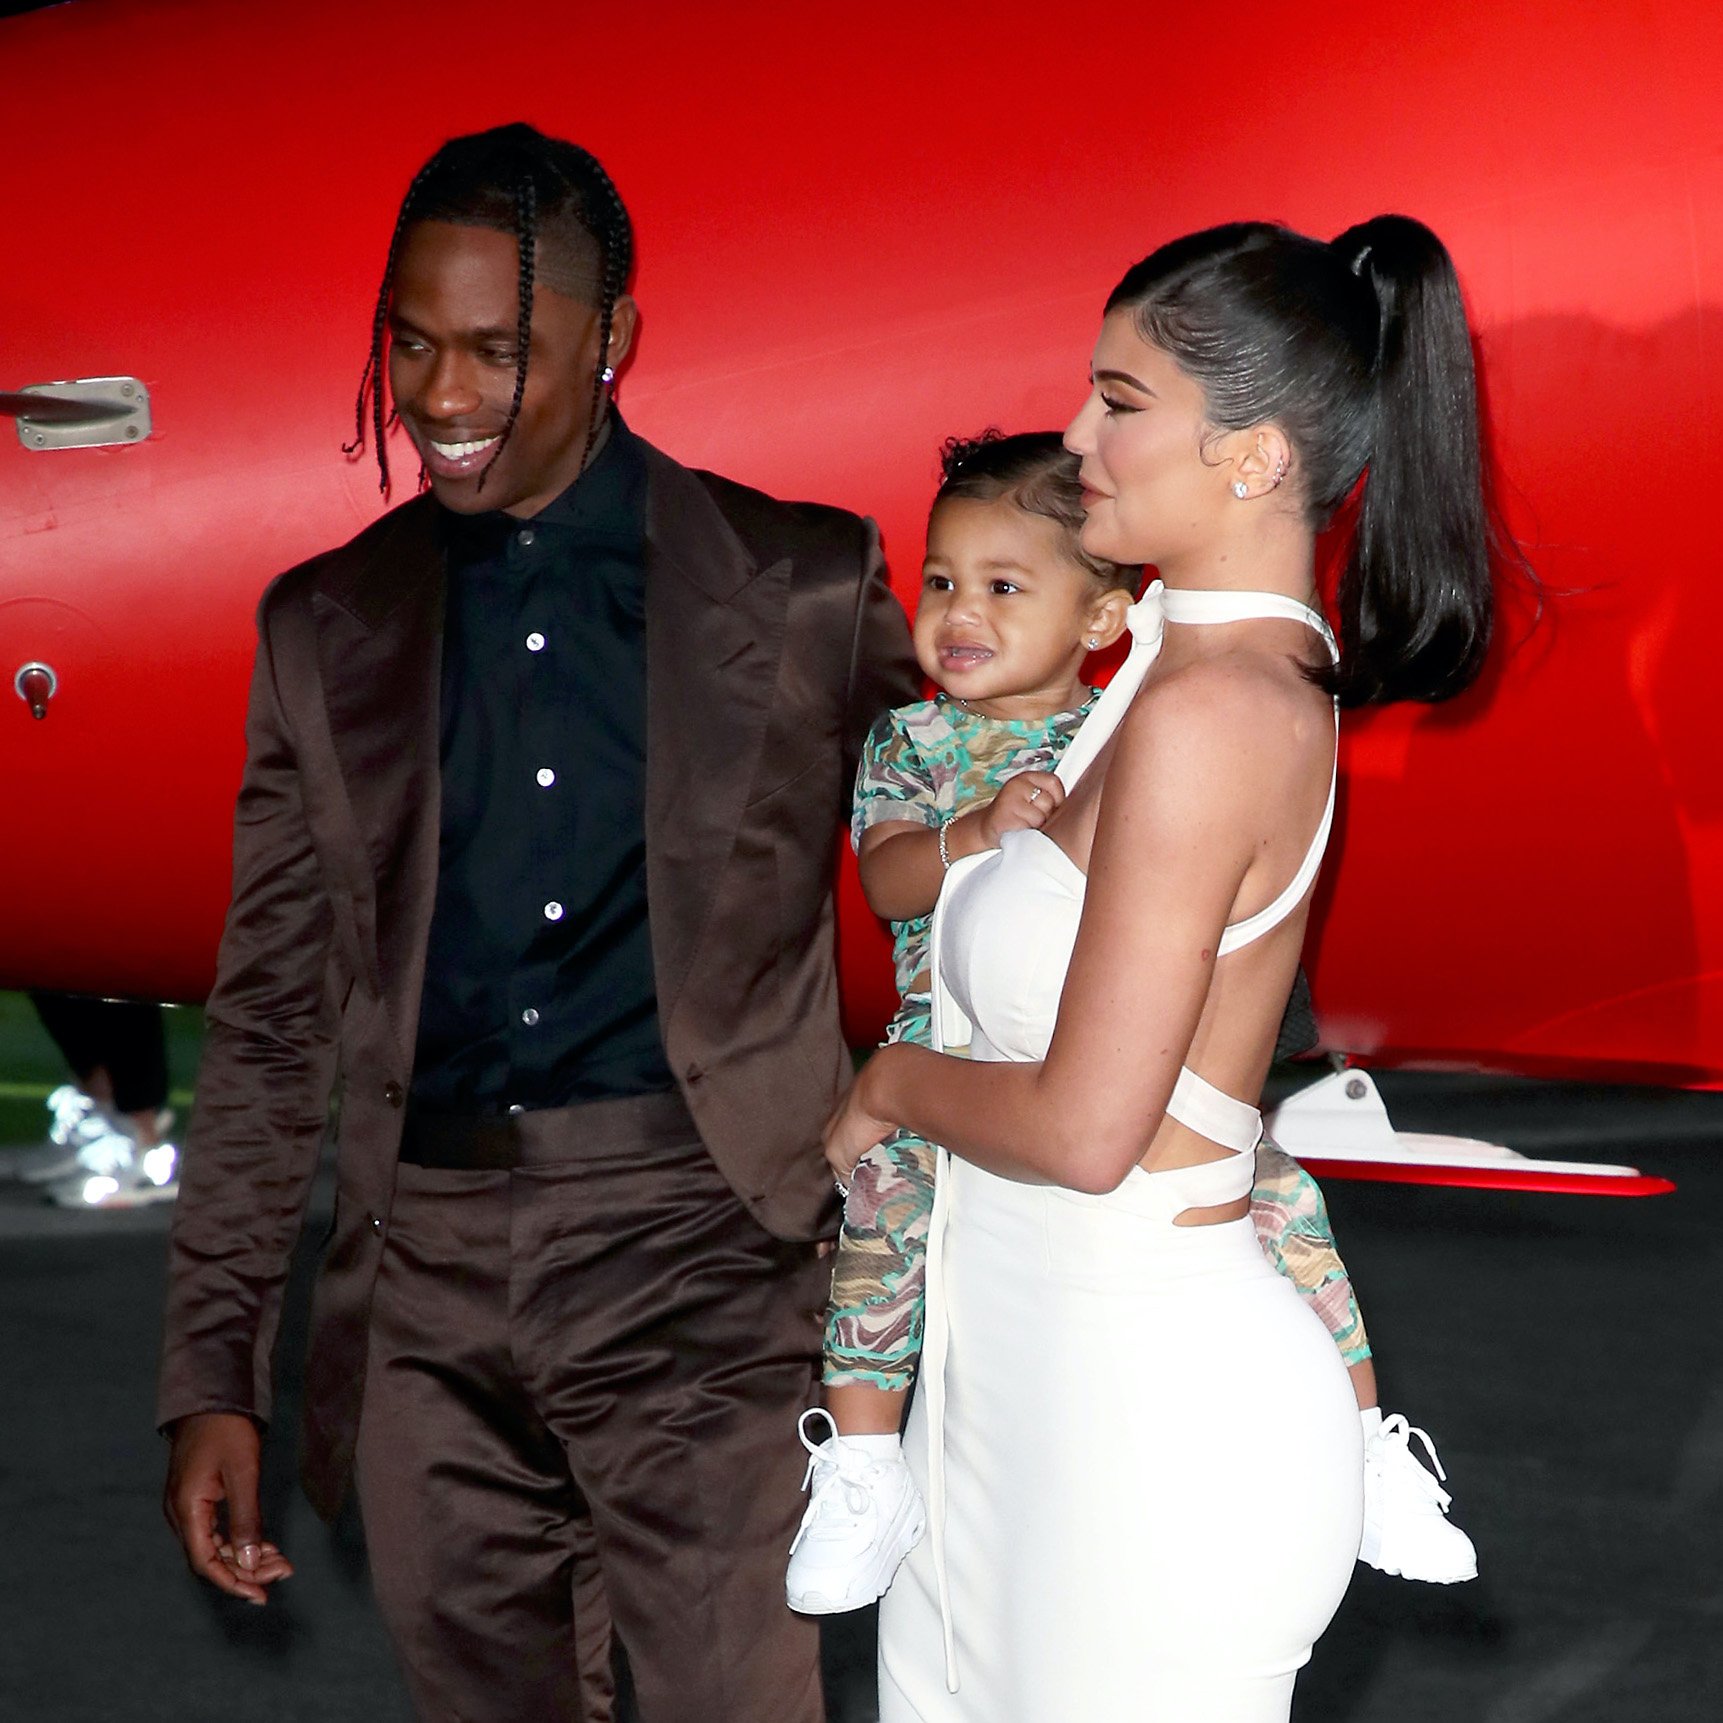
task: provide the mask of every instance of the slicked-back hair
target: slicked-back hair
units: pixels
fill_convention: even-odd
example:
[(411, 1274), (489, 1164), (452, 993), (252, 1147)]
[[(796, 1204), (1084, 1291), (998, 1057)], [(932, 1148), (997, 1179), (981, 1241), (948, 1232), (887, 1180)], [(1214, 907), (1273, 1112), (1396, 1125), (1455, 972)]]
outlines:
[(1338, 588), (1341, 663), (1312, 670), (1313, 677), (1348, 705), (1451, 698), (1476, 679), (1488, 649), (1493, 619), (1490, 518), (1485, 496), (1471, 339), (1458, 280), (1448, 252), (1429, 227), (1403, 216), (1385, 214), (1350, 228), (1329, 244), (1271, 223), (1235, 223), (1192, 234), (1163, 246), (1125, 273), (1105, 309), (1127, 309), (1142, 339), (1171, 356), (1204, 390), (1207, 421), (1218, 432), (1273, 422), (1285, 432), (1295, 453), (1292, 472), (1312, 527), (1325, 525), (1363, 476), (1356, 528)]
[(941, 482), (933, 506), (947, 500), (1008, 501), (1026, 512), (1051, 520), (1060, 529), (1061, 547), (1068, 559), (1091, 575), (1103, 590), (1138, 591), (1142, 567), (1117, 564), (1084, 551), (1079, 538), (1085, 521), (1078, 476), (1079, 458), (1064, 449), (1061, 432), (1049, 431), (1006, 435), (992, 426), (973, 438), (947, 438), (940, 451)]
[(626, 286), (633, 261), (633, 227), (618, 191), (598, 159), (573, 143), (547, 136), (528, 124), (517, 122), (446, 141), (417, 173), (400, 205), (374, 310), (370, 350), (357, 394), (354, 441), (343, 448), (351, 456), (363, 448), (367, 430), (367, 407), (382, 493), (391, 488), (385, 435), (396, 414), (385, 405), (387, 324), (395, 271), (405, 234), (416, 222), (437, 221), (484, 227), (514, 235), (520, 253), (516, 373), (510, 411), (498, 445), (499, 454), (515, 427), (525, 387), (535, 284), (540, 282), (569, 296), (588, 299), (598, 308), (600, 363), (595, 372), (583, 469), (602, 425), (606, 400), (601, 358), (608, 350), (615, 305)]

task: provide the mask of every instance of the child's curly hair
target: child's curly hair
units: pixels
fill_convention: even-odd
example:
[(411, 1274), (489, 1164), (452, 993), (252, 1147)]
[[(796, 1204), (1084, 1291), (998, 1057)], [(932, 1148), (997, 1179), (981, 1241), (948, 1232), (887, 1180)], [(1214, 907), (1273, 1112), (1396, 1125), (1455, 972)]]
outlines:
[(1025, 511), (1052, 520), (1061, 530), (1062, 547), (1069, 558), (1094, 577), (1103, 588), (1136, 592), (1141, 582), (1142, 567), (1117, 564), (1091, 555), (1082, 548), (1079, 537), (1085, 520), (1078, 477), (1079, 459), (1064, 448), (1060, 433), (1052, 431), (1006, 435), (991, 426), (973, 438), (948, 437), (940, 450), (941, 480), (934, 505), (947, 500), (1010, 501)]

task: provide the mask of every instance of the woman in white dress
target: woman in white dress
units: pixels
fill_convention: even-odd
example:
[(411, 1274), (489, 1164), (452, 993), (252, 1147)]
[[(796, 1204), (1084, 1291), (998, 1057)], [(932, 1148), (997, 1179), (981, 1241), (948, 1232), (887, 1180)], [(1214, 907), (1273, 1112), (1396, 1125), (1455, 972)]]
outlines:
[[(1321, 1324), (1257, 1248), (1248, 1215), (1259, 1094), (1297, 962), (1332, 811), (1339, 704), (1448, 697), (1476, 677), (1488, 640), (1492, 602), (1469, 334), (1450, 258), (1427, 227), (1382, 216), (1325, 243), (1265, 224), (1232, 224), (1165, 245), (1130, 271), (1110, 298), (1092, 361), (1092, 391), (1066, 437), (1083, 462), (1087, 550), (1161, 573), (1132, 613), (1133, 651), (1062, 761), (1053, 815), (950, 868), (935, 925), (936, 1037), (967, 1060), (903, 1044), (875, 1054), (830, 1126), (827, 1149), (839, 1175), (897, 1126), (944, 1145), (928, 1263), (928, 1338), (906, 1448), (928, 1503), (930, 1530), (881, 1606), (882, 1723), (1275, 1723), (1288, 1717), (1295, 1674), (1340, 1601), (1360, 1544), (1360, 1430), (1343, 1367)], [(1340, 648), (1315, 609), (1315, 534), (1360, 487), (1354, 544), (1339, 585)]]

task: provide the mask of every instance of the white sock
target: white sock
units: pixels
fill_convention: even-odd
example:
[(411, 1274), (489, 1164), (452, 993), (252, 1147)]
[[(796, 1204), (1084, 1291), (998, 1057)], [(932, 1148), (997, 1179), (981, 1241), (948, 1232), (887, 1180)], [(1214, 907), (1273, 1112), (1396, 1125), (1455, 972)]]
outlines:
[(860, 1435), (843, 1435), (839, 1438), (844, 1445), (857, 1451), (874, 1461), (888, 1461), (899, 1457), (901, 1445), (899, 1436), (892, 1434), (864, 1434)]
[(1360, 1418), (1366, 1440), (1378, 1433), (1382, 1425), (1382, 1416), (1379, 1406), (1360, 1409)]

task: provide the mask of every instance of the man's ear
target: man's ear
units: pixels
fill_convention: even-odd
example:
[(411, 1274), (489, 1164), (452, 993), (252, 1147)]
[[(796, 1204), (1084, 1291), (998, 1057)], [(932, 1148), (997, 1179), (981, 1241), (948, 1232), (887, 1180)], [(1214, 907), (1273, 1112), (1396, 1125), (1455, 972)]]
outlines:
[(619, 373), (632, 347), (638, 325), (638, 306), (631, 295), (623, 294), (618, 296), (613, 306), (609, 347), (607, 353), (600, 358), (600, 367), (607, 363)]
[(1092, 651), (1103, 650), (1117, 641), (1125, 631), (1127, 624), (1127, 613), (1132, 602), (1131, 593), (1115, 588), (1102, 595), (1089, 610), (1083, 638), (1084, 644)]

